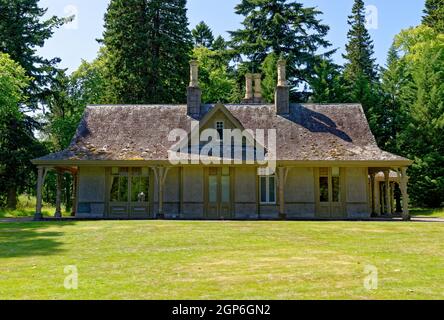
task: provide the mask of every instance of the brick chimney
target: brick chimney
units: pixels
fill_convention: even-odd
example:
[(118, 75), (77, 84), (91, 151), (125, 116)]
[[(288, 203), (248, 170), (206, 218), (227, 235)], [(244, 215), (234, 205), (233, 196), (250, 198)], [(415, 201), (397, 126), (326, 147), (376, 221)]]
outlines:
[(286, 61), (282, 59), (278, 61), (278, 81), (275, 93), (275, 101), (276, 111), (278, 115), (289, 115), (290, 111), (290, 104), (289, 93), (290, 89), (287, 83), (286, 76)]
[(188, 115), (193, 116), (199, 116), (201, 112), (201, 98), (202, 92), (199, 87), (198, 80), (198, 63), (195, 59), (190, 62), (190, 83), (187, 89), (187, 111)]

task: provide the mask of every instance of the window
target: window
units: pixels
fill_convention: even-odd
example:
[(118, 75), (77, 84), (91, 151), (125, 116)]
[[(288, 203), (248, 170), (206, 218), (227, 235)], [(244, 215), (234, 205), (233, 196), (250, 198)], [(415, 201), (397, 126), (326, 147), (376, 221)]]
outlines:
[(341, 201), (340, 192), (340, 169), (338, 168), (333, 168), (332, 171), (332, 201), (335, 202), (339, 202)]
[(129, 174), (128, 168), (112, 168), (112, 179), (111, 194), (110, 198), (111, 202), (128, 202), (128, 187), (129, 177), (128, 172)]
[(141, 203), (145, 202), (149, 202), (149, 172), (147, 169), (137, 168), (132, 168), (131, 185), (131, 202), (137, 202)]
[(332, 168), (331, 170), (328, 168), (319, 168), (319, 194), (321, 203), (336, 202), (341, 202), (340, 174), (340, 168)]
[(150, 186), (149, 173), (150, 173), (148, 168), (112, 168), (110, 199), (111, 202), (136, 202), (140, 203), (145, 202), (149, 202), (149, 192)]
[(225, 167), (222, 170), (221, 183), (222, 195), (221, 193), (222, 203), (229, 203), (230, 201), (230, 169)]
[(222, 141), (224, 136), (224, 131), (225, 127), (224, 126), (224, 122), (222, 121), (217, 121), (216, 124), (216, 129), (218, 133), (219, 137), (219, 140)]
[(276, 177), (274, 176), (261, 176), (260, 179), (260, 193), (261, 203), (266, 204), (275, 204), (276, 202)]

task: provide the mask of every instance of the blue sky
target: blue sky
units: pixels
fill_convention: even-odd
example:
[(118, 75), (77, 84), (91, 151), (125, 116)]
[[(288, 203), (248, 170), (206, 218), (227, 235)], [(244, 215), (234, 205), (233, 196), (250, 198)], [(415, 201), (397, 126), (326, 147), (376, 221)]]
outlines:
[[(51, 58), (55, 56), (62, 58), (61, 66), (73, 71), (78, 67), (82, 59), (90, 61), (95, 58), (99, 46), (96, 39), (101, 37), (103, 30), (103, 19), (109, 0), (40, 0), (40, 6), (48, 8), (48, 15), (68, 16), (75, 13), (77, 17), (75, 22), (56, 31), (52, 39), (48, 40), (44, 48), (40, 49), (39, 53), (45, 57)], [(373, 13), (377, 12), (377, 18), (371, 21), (370, 32), (375, 44), (375, 56), (380, 65), (385, 65), (386, 55), (395, 35), (405, 28), (418, 25), (421, 20), (425, 0), (366, 0), (366, 5), (370, 6), (370, 13), (372, 17), (376, 17)], [(216, 35), (227, 35), (226, 31), (238, 28), (242, 18), (234, 13), (234, 7), (241, 0), (188, 0), (188, 15), (190, 23), (190, 28), (194, 27), (199, 21), (204, 20), (213, 30)], [(301, 0), (305, 5), (318, 7), (323, 13), (321, 20), (331, 28), (328, 37), (334, 48), (339, 48), (338, 52), (335, 57), (336, 62), (343, 63), (342, 55), (347, 41), (346, 35), (348, 30), (347, 17), (351, 11), (353, 0)]]

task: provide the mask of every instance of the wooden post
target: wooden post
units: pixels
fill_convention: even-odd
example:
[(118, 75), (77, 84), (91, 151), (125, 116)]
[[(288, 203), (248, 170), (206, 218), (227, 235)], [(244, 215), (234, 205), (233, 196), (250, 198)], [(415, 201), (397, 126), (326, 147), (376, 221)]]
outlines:
[(288, 168), (283, 167), (279, 167), (278, 169), (278, 173), (279, 199), (279, 215), (280, 219), (285, 220), (287, 217), (285, 209), (285, 185), (288, 173)]
[(390, 189), (390, 170), (386, 170), (385, 172), (384, 170), (385, 182), (385, 203), (386, 213), (387, 215), (391, 215), (392, 214), (391, 209)]
[(55, 218), (62, 218), (61, 202), (62, 190), (62, 172), (59, 170), (57, 170), (56, 187), (56, 207)]
[(164, 202), (163, 204), (164, 196), (164, 191), (166, 178), (170, 168), (158, 167), (159, 168), (154, 168), (156, 179), (158, 183), (158, 213), (157, 218), (160, 219), (164, 219), (165, 215), (164, 212)]
[(37, 197), (36, 210), (34, 219), (37, 221), (42, 220), (43, 216), (42, 211), (42, 191), (44, 182), (45, 170), (43, 167), (38, 167), (37, 187)]
[(371, 208), (371, 214), (372, 216), (376, 216), (376, 212), (375, 195), (375, 185), (376, 175), (377, 174), (374, 173), (370, 174), (370, 190)]
[(72, 201), (72, 205), (71, 216), (74, 217), (76, 216), (77, 210), (77, 181), (78, 177), (77, 173), (74, 173), (72, 174), (73, 178), (73, 182)]
[(407, 168), (401, 168), (400, 186), (402, 194), (402, 203), (403, 211), (402, 215), (404, 221), (410, 221), (411, 217), (409, 211), (409, 203), (408, 186), (408, 182), (409, 178), (407, 174)]

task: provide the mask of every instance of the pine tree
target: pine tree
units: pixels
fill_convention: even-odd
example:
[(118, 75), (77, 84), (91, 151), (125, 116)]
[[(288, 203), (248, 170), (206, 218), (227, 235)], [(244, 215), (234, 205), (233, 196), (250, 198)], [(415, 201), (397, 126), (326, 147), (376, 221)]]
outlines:
[(105, 16), (105, 28), (103, 41), (108, 53), (107, 78), (116, 99), (115, 103), (176, 103), (185, 101), (185, 89), (188, 77), (188, 63), (192, 47), (191, 33), (188, 28), (188, 20), (186, 14), (186, 0), (170, 0), (166, 1), (156, 0), (112, 0)]
[(344, 68), (344, 78), (347, 89), (347, 97), (346, 101), (356, 103), (361, 103), (363, 107), (373, 133), (379, 144), (384, 134), (383, 122), (385, 117), (380, 84), (378, 78), (378, 71), (379, 67), (375, 63), (373, 42), (367, 29), (366, 30), (365, 6), (363, 0), (355, 0), (352, 10), (352, 15), (348, 17), (348, 23), (350, 27), (348, 34), (348, 42), (346, 46), (346, 52), (343, 56), (346, 61)]
[(347, 61), (344, 72), (347, 79), (352, 82), (362, 77), (366, 78), (369, 82), (377, 80), (377, 67), (375, 63), (376, 59), (373, 58), (374, 52), (374, 47), (373, 42), (367, 29), (366, 28), (365, 5), (363, 0), (355, 0), (352, 11), (352, 15), (348, 19), (348, 23), (351, 27), (348, 33), (348, 38), (349, 42), (346, 46), (346, 52), (343, 56)]
[(425, 8), (424, 11), (425, 15), (423, 18), (423, 24), (424, 24), (432, 28), (438, 32), (444, 33), (444, 0), (426, 0)]
[(345, 95), (345, 88), (340, 66), (336, 65), (330, 59), (322, 59), (314, 68), (314, 74), (309, 81), (310, 88), (312, 89), (312, 96), (310, 97), (310, 101), (316, 103), (342, 103), (346, 100)]
[(213, 41), (212, 45), (212, 49), (217, 51), (226, 50), (227, 48), (227, 44), (225, 40), (222, 36), (219, 36)]
[(194, 37), (194, 42), (196, 46), (202, 46), (207, 48), (211, 48), (213, 44), (214, 40), (213, 32), (212, 31), (208, 25), (203, 21), (201, 21), (192, 31), (193, 39)]
[[(287, 59), (289, 83), (294, 86), (301, 82), (306, 81), (309, 75), (313, 73), (313, 68), (318, 58), (317, 53), (320, 48), (326, 48), (331, 45), (325, 38), (329, 30), (328, 26), (322, 24), (318, 16), (322, 13), (315, 8), (305, 7), (297, 1), (277, 0), (242, 0), (240, 4), (236, 6), (236, 13), (245, 17), (242, 23), (244, 28), (230, 32), (232, 39), (230, 43), (240, 56), (248, 56), (251, 71), (259, 71), (262, 64), (270, 53), (274, 52), (277, 56), (282, 56)], [(323, 53), (327, 56), (331, 55), (334, 51)]]

